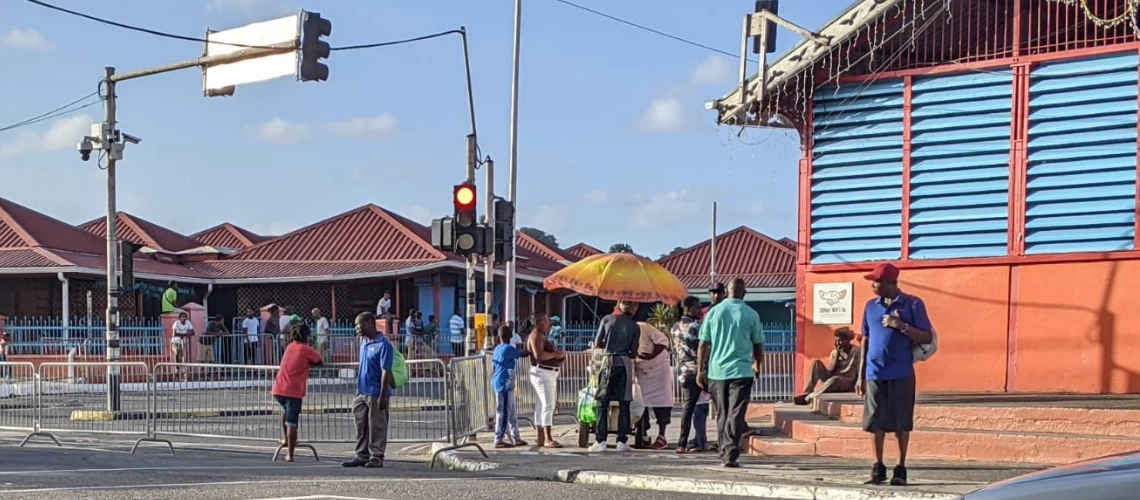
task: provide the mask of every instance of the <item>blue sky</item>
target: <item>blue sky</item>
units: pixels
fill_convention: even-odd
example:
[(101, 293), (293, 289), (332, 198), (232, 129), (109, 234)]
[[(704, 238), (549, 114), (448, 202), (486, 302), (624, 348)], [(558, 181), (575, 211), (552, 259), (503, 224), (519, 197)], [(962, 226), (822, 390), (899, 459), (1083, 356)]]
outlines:
[[(202, 98), (200, 72), (188, 70), (121, 83), (118, 94), (120, 129), (144, 139), (119, 165), (119, 208), (187, 234), (226, 220), (265, 234), (283, 233), (366, 203), (374, 203), (423, 222), (450, 212), (450, 186), (462, 180), (468, 119), (459, 38), (450, 37), (396, 47), (332, 53), (328, 82), (298, 83), (289, 78), (239, 87), (234, 98)], [(732, 89), (738, 60), (674, 41), (549, 0), (524, 0), (519, 147), (519, 222), (553, 232), (564, 247), (582, 241), (604, 248), (617, 241), (629, 241), (637, 252), (653, 256), (708, 238), (712, 200), (718, 200), (721, 231), (745, 224), (775, 237), (795, 235), (797, 139), (791, 133), (718, 128), (702, 104)], [(58, 5), (168, 32), (200, 37), (206, 28), (226, 29), (307, 9), (333, 20), (333, 46), (401, 39), (464, 26), (468, 27), (480, 142), (483, 152), (496, 160), (496, 191), (505, 196), (507, 183), (513, 0), (455, 1), (185, 0), (163, 2), (115, 0), (98, 4), (76, 0), (53, 0)], [(93, 91), (105, 65), (128, 71), (200, 56), (202, 46), (101, 25), (13, 0), (0, 23), (0, 57), (19, 77), (1, 79), (0, 127), (40, 114)], [(105, 212), (104, 178), (94, 162), (80, 162), (74, 145), (101, 113), (98, 105), (60, 119), (0, 133), (0, 195), (75, 224)], [(738, 51), (741, 18), (753, 1), (575, 0), (582, 5), (730, 52)], [(782, 16), (814, 29), (845, 8), (848, 0), (784, 2)], [(780, 32), (780, 51), (798, 41), (791, 32)]]

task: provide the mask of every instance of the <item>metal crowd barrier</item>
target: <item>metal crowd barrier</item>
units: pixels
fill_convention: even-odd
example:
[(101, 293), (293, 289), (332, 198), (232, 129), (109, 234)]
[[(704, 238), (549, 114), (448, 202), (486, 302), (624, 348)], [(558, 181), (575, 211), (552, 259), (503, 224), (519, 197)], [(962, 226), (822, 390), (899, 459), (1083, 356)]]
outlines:
[(37, 378), (34, 365), (30, 363), (0, 362), (0, 430), (18, 431), (31, 433), (38, 433), (38, 409), (36, 392)]

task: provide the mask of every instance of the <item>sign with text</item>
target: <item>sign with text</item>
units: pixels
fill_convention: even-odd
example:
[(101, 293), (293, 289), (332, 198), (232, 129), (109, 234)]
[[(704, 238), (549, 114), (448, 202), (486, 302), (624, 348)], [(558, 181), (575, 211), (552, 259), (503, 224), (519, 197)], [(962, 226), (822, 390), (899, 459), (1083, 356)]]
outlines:
[(819, 325), (851, 325), (853, 320), (853, 282), (843, 283), (816, 283), (813, 287), (813, 323)]
[[(220, 90), (227, 87), (263, 81), (297, 73), (299, 53), (296, 49), (230, 63), (210, 65), (203, 70), (204, 87), (207, 92)], [(270, 21), (255, 23), (229, 30), (207, 33), (206, 57), (233, 53), (252, 47), (263, 47), (298, 40), (300, 36), (300, 23), (298, 14)]]

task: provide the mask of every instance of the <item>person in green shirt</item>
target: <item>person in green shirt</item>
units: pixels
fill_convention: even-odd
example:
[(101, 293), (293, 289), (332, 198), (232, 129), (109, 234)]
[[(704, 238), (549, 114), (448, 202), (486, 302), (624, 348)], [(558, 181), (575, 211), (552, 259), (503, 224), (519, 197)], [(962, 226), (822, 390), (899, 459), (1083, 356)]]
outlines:
[(177, 308), (177, 303), (178, 293), (176, 289), (177, 285), (174, 281), (170, 281), (167, 288), (164, 292), (162, 298), (162, 305), (161, 310), (163, 314), (174, 312)]
[(720, 456), (725, 467), (739, 469), (740, 440), (747, 428), (746, 415), (754, 379), (758, 375), (763, 358), (763, 331), (758, 313), (743, 301), (747, 288), (741, 278), (732, 280), (728, 290), (730, 297), (709, 310), (699, 331), (698, 366), (697, 383), (708, 392), (719, 409), (717, 416), (718, 441)]

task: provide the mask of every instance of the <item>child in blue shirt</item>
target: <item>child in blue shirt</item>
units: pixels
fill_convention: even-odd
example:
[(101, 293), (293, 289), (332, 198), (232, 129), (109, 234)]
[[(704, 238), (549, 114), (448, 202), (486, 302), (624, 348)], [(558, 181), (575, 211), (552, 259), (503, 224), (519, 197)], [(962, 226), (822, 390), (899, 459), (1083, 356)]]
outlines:
[[(516, 446), (525, 446), (529, 444), (521, 439), (517, 421), (517, 408), (514, 395), (515, 381), (515, 368), (517, 359), (528, 356), (511, 345), (512, 332), (510, 326), (503, 325), (499, 328), (498, 333), (499, 344), (494, 348), (492, 360), (493, 365), (492, 386), (496, 396), (495, 441), (495, 448), (508, 448)], [(505, 439), (508, 429), (511, 434), (513, 444), (506, 444)]]

